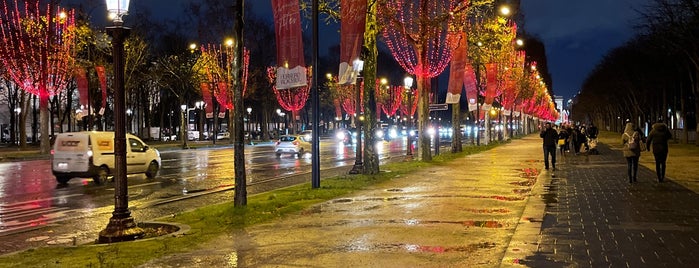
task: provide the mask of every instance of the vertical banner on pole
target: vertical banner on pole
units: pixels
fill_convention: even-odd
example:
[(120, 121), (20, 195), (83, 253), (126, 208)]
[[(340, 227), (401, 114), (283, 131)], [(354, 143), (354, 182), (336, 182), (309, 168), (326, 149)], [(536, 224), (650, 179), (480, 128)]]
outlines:
[(456, 35), (459, 40), (457, 45), (452, 53), (452, 58), (448, 86), (448, 90), (445, 103), (450, 104), (458, 103), (460, 100), (462, 90), (465, 83), (464, 82), (465, 70), (467, 62), (467, 44), (466, 35), (463, 31)]

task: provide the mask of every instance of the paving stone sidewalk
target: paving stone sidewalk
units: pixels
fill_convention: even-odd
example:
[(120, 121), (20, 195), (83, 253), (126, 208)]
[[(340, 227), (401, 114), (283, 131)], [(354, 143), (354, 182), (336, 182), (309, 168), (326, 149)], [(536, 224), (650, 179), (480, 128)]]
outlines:
[(541, 198), (529, 203), (528, 207), (545, 206), (545, 213), (539, 231), (518, 228), (501, 266), (552, 267), (699, 267), (695, 257), (699, 255), (699, 195), (669, 179), (662, 183), (657, 182), (654, 170), (639, 166), (638, 182), (629, 184), (626, 174), (626, 163), (619, 150), (600, 144), (600, 155), (584, 155), (563, 157), (561, 172), (557, 172), (556, 177), (541, 176)]

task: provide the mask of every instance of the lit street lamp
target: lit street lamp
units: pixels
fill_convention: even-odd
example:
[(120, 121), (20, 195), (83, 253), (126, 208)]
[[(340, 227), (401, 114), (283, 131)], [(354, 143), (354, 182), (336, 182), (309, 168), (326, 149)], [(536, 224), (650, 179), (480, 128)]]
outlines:
[(251, 115), (252, 109), (251, 107), (247, 107), (246, 110), (248, 114), (248, 120), (247, 124), (249, 144), (252, 145), (252, 132), (253, 134), (251, 127), (252, 127), (251, 120)]
[(357, 138), (356, 137), (357, 142), (355, 146), (356, 150), (356, 154), (355, 163), (352, 169), (349, 173), (352, 174), (358, 174), (362, 173), (363, 169), (362, 150), (362, 127), (363, 115), (360, 115), (361, 105), (361, 87), (359, 79), (361, 71), (362, 71), (364, 62), (360, 59), (356, 59), (353, 63), (353, 69), (355, 73), (356, 102), (355, 109), (355, 119)]
[(106, 0), (107, 7), (115, 25), (106, 28), (108, 33), (112, 38), (114, 71), (114, 99), (115, 129), (114, 144), (115, 166), (114, 174), (115, 204), (114, 210), (106, 228), (100, 232), (98, 241), (102, 243), (106, 243), (135, 240), (143, 235), (144, 231), (137, 226), (128, 209), (128, 192), (126, 176), (126, 156), (125, 107), (124, 70), (124, 44), (125, 38), (130, 34), (130, 29), (123, 26), (122, 16), (127, 14), (129, 4), (129, 0)]
[(408, 76), (404, 78), (404, 86), (408, 96), (408, 115), (404, 118), (407, 118), (407, 151), (406, 156), (407, 154), (408, 159), (412, 157), (413, 153), (412, 148), (412, 144), (411, 133), (413, 116), (412, 111), (412, 88), (414, 80), (412, 77)]

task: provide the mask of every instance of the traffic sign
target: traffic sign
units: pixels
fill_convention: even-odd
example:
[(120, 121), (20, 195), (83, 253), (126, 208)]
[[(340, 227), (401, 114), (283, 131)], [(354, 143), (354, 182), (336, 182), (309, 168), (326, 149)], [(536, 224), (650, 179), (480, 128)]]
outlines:
[(447, 104), (429, 104), (429, 111), (436, 111), (447, 110), (448, 108)]

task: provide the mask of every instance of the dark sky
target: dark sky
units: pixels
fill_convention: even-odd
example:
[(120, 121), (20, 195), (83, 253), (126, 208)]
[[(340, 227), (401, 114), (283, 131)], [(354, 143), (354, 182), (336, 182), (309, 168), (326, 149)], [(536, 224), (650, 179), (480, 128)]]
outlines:
[[(549, 69), (552, 75), (554, 94), (563, 96), (567, 99), (572, 97), (579, 91), (583, 81), (587, 75), (608, 51), (623, 44), (634, 35), (634, 26), (639, 23), (639, 10), (643, 10), (652, 0), (525, 0), (521, 0), (521, 8), (525, 18), (523, 28), (531, 34), (540, 37), (544, 43), (547, 53)], [(150, 9), (153, 15), (165, 19), (176, 19), (185, 10), (184, 3), (191, 0), (147, 0), (136, 3), (132, 1), (131, 11), (142, 6)], [(335, 30), (321, 30), (320, 47), (320, 55), (328, 53), (326, 47), (337, 44), (339, 40), (339, 33)], [(271, 18), (271, 0), (247, 0), (245, 4), (253, 7), (254, 13)], [(310, 25), (304, 24), (304, 32), (311, 32)], [(92, 16), (99, 16), (101, 11), (94, 11)], [(310, 44), (304, 44), (310, 50)]]
[(653, 0), (585, 0), (581, 1), (561, 0), (521, 0), (521, 8), (525, 18), (524, 29), (529, 33), (541, 38), (545, 45), (548, 59), (548, 66), (552, 76), (554, 94), (563, 96), (567, 99), (578, 93), (587, 75), (608, 51), (623, 44), (635, 34), (633, 26), (639, 23), (640, 15), (638, 11), (643, 10)]

